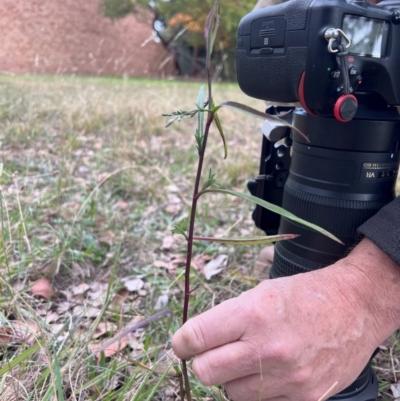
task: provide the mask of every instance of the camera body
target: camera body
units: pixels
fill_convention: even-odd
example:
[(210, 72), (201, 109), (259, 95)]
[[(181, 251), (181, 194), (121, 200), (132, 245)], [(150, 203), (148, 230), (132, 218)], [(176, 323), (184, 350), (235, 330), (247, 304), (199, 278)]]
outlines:
[[(264, 129), (259, 174), (257, 178), (247, 183), (251, 193), (331, 232), (341, 240), (341, 244), (333, 241), (309, 228), (257, 206), (253, 213), (254, 224), (268, 234), (299, 233), (296, 239), (277, 242), (270, 278), (275, 278), (313, 271), (330, 265), (343, 257), (356, 241), (358, 227), (394, 199), (400, 160), (400, 116), (395, 106), (400, 105), (400, 0), (384, 0), (378, 7), (361, 0), (291, 0), (282, 4), (255, 11), (245, 16), (240, 23), (237, 46), (237, 69), (239, 86), (247, 95), (268, 101), (286, 103), (300, 102), (304, 110), (281, 106), (270, 106), (266, 112), (290, 123), (297, 129), (292, 130), (283, 125), (270, 131)], [(338, 395), (328, 400), (355, 401), (376, 401), (379, 383), (368, 365), (355, 381)]]
[[(349, 121), (355, 114), (354, 109), (351, 118), (346, 118), (346, 109), (341, 117), (337, 109), (343, 106), (344, 96), (353, 103), (350, 107), (357, 107), (359, 97), (366, 93), (375, 96), (378, 102), (391, 106), (400, 105), (400, 5), (393, 1), (386, 1), (388, 6), (372, 5), (364, 1), (347, 2), (343, 0), (292, 0), (285, 3), (252, 12), (242, 19), (239, 26), (237, 45), (237, 60), (238, 82), (243, 92), (252, 97), (270, 101), (287, 103), (300, 102), (303, 108), (311, 115), (324, 117), (335, 116), (340, 122)], [(345, 48), (345, 52), (339, 50), (340, 43)]]

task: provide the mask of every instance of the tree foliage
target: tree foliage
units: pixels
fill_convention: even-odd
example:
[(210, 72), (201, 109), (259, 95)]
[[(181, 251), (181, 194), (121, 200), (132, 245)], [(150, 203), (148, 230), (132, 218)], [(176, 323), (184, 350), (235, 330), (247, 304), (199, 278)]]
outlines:
[[(154, 11), (158, 24), (157, 31), (165, 44), (186, 46), (197, 57), (205, 52), (203, 33), (204, 26), (208, 13), (215, 0), (113, 0), (100, 0), (101, 8), (106, 16), (113, 19), (123, 17), (132, 12), (137, 12), (141, 9), (150, 7)], [(215, 57), (221, 59), (223, 54), (227, 57), (231, 67), (234, 63), (234, 51), (236, 44), (237, 27), (240, 19), (254, 7), (255, 0), (230, 0), (222, 2), (221, 7), (221, 21), (216, 42), (216, 50)]]

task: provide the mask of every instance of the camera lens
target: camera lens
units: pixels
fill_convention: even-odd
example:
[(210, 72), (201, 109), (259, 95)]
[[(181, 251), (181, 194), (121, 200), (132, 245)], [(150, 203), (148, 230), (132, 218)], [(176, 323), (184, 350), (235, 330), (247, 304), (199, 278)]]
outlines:
[(354, 120), (345, 124), (337, 122), (332, 119), (319, 119), (296, 111), (294, 117), (294, 125), (311, 138), (309, 145), (300, 138), (293, 136), (293, 151), (288, 179), (285, 184), (282, 207), (299, 217), (324, 228), (339, 238), (343, 243), (342, 245), (302, 225), (282, 217), (280, 221), (279, 233), (293, 233), (301, 235), (293, 240), (278, 242), (275, 246), (275, 257), (271, 272), (272, 278), (306, 272), (328, 266), (344, 256), (348, 248), (355, 243), (357, 236), (357, 228), (395, 197), (395, 185), (399, 161), (396, 136), (400, 129), (398, 121), (376, 121)]

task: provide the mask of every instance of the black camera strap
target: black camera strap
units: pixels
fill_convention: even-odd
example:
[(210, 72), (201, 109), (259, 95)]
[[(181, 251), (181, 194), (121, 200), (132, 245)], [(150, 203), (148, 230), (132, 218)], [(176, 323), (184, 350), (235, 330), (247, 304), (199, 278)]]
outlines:
[(344, 45), (340, 44), (338, 46), (337, 44), (338, 52), (337, 54), (336, 52), (336, 59), (340, 69), (342, 73), (344, 82), (343, 83), (344, 87), (343, 91), (345, 95), (350, 93), (352, 92), (350, 84), (349, 69), (347, 55), (348, 57), (348, 52), (344, 49), (346, 49)]

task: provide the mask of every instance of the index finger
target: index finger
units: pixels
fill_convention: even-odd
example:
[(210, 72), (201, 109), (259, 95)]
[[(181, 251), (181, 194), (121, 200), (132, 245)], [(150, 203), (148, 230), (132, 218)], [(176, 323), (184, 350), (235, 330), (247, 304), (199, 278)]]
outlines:
[(236, 341), (244, 334), (245, 329), (245, 325), (243, 321), (245, 314), (243, 304), (237, 298), (226, 301), (207, 311), (195, 317), (188, 320), (175, 334), (172, 339), (172, 346), (176, 355), (181, 359), (186, 360), (194, 356), (222, 345)]

